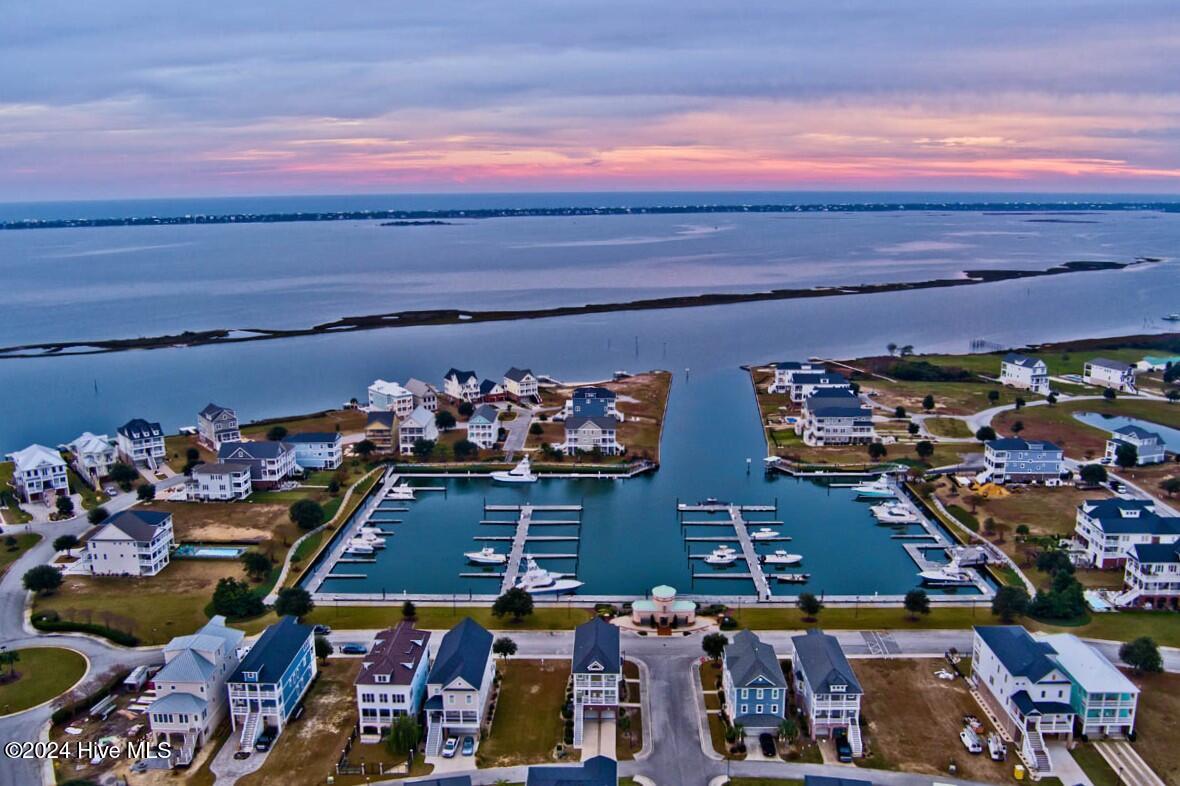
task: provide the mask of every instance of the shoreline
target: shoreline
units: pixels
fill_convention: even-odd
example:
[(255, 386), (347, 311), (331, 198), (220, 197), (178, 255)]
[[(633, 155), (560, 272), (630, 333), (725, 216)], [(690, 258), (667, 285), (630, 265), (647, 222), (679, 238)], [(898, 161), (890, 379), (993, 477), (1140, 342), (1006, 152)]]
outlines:
[(237, 343), (390, 328), (526, 320), (620, 312), (689, 308), (753, 302), (860, 295), (966, 286), (1073, 273), (1120, 270), (1162, 261), (1154, 257), (1140, 257), (1130, 262), (1076, 260), (1040, 270), (965, 270), (961, 277), (932, 279), (925, 281), (778, 289), (743, 293), (714, 293), (532, 309), (478, 311), (453, 309), (416, 310), (347, 317), (305, 328), (288, 329), (236, 328), (187, 331), (177, 334), (119, 339), (101, 339), (32, 343), (0, 347), (0, 360), (86, 355), (136, 350)]

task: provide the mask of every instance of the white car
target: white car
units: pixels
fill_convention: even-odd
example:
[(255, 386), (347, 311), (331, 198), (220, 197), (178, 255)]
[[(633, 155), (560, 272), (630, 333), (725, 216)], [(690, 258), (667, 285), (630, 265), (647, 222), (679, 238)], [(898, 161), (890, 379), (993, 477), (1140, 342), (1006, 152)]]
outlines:
[(971, 728), (964, 728), (959, 735), (962, 742), (970, 754), (979, 754), (983, 752), (983, 747), (977, 734)]
[(453, 758), (456, 754), (459, 743), (459, 738), (451, 736), (445, 742), (442, 751), (442, 756), (445, 758)]

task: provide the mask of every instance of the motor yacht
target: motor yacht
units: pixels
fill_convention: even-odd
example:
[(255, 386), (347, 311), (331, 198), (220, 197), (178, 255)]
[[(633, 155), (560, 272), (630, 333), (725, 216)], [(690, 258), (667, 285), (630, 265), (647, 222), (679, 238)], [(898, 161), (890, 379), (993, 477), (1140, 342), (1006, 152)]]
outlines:
[(795, 565), (803, 561), (803, 555), (790, 553), (785, 550), (779, 549), (762, 556), (762, 563), (769, 565)]
[(733, 548), (726, 546), (722, 546), (715, 549), (708, 555), (704, 559), (704, 563), (712, 565), (726, 565), (733, 564), (737, 560), (739, 555)]
[(560, 574), (551, 572), (539, 567), (533, 557), (526, 555), (526, 571), (518, 580), (515, 586), (533, 595), (547, 594), (552, 595), (573, 592), (585, 583), (573, 578), (565, 578)]
[(934, 587), (946, 587), (969, 586), (974, 585), (976, 577), (974, 573), (961, 567), (957, 559), (952, 558), (950, 562), (945, 565), (918, 572), (923, 584)]
[(920, 521), (919, 517), (906, 507), (896, 503), (881, 503), (871, 507), (870, 509), (875, 518), (882, 524), (905, 524), (916, 523)]
[(883, 476), (870, 481), (853, 486), (852, 489), (856, 496), (862, 498), (879, 498), (883, 499), (896, 497), (896, 492), (893, 486), (887, 478)]
[(465, 552), (464, 555), (468, 561), (477, 564), (486, 564), (491, 565), (507, 563), (508, 555), (496, 552), (493, 547), (487, 546), (477, 551)]
[(505, 471), (498, 471), (491, 473), (491, 477), (494, 481), (506, 483), (532, 483), (538, 481), (538, 476), (532, 472), (529, 456), (525, 456), (513, 469)]
[(775, 574), (775, 577), (779, 583), (803, 584), (808, 582), (810, 578), (810, 573), (781, 573), (779, 574)]
[(388, 493), (386, 498), (392, 500), (411, 500), (415, 499), (413, 487), (403, 484), (391, 488)]
[(776, 538), (780, 535), (779, 531), (771, 529), (767, 527), (761, 527), (749, 533), (750, 538), (756, 540), (763, 540), (765, 539)]
[(371, 556), (374, 551), (373, 546), (369, 543), (362, 539), (354, 539), (347, 542), (344, 553), (348, 555), (359, 556)]

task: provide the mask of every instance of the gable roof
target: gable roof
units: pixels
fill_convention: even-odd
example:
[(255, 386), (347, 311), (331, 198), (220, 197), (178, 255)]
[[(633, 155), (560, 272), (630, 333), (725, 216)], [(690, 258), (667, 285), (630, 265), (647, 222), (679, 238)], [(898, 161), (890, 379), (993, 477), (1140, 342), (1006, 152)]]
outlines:
[(454, 378), (458, 383), (462, 385), (477, 378), (475, 372), (470, 370), (460, 370), (452, 368), (445, 374), (444, 379), (449, 378)]
[(377, 684), (376, 675), (389, 675), (388, 685), (409, 685), (418, 669), (422, 660), (428, 657), (430, 632), (416, 629), (408, 622), (402, 621), (395, 627), (379, 632), (370, 651), (364, 658), (361, 669), (355, 681), (356, 685)]
[(842, 400), (842, 399), (859, 401), (859, 396), (849, 387), (829, 387), (825, 388), (817, 388), (811, 391), (804, 401), (805, 406), (809, 402), (824, 400)]
[(617, 395), (614, 391), (604, 387), (598, 386), (581, 386), (574, 389), (570, 398), (577, 399), (604, 399), (611, 400), (616, 399)]
[(230, 442), (222, 443), (218, 451), (218, 459), (229, 459), (242, 458), (258, 460), (278, 458), (283, 454), (293, 450), (292, 446), (283, 441), (271, 441), (244, 442)]
[[(207, 705), (207, 701), (188, 693), (177, 691), (166, 695), (153, 701), (148, 708), (147, 713), (163, 713), (200, 715)], [(158, 674), (152, 679), (159, 679)]]
[(1033, 451), (1060, 452), (1061, 448), (1055, 444), (1047, 441), (1029, 441), (1015, 437), (1009, 437), (990, 440), (984, 444), (993, 450), (1016, 451)]
[(57, 451), (39, 444), (33, 444), (23, 449), (9, 454), (13, 462), (16, 471), (26, 471), (45, 466), (65, 466), (65, 461)]
[(498, 416), (498, 412), (494, 406), (484, 404), (475, 409), (472, 415), (469, 419), (469, 423), (479, 421), (493, 424), (497, 422)]
[(390, 428), (394, 426), (396, 419), (395, 413), (391, 411), (371, 411), (367, 413), (366, 429), (375, 426), (382, 426)]
[(816, 629), (810, 629), (803, 635), (795, 636), (791, 639), (796, 655), (794, 667), (805, 675), (813, 690), (818, 693), (828, 693), (832, 685), (848, 685), (843, 692), (847, 695), (864, 693), (838, 641), (834, 637)]
[(1123, 362), (1106, 358), (1099, 357), (1087, 361), (1088, 365), (1105, 368), (1123, 373), (1132, 370), (1132, 366)]
[(1155, 544), (1135, 544), (1133, 548), (1136, 560), (1141, 563), (1180, 563), (1180, 544), (1170, 544), (1159, 543)]
[(237, 414), (230, 408), (224, 407), (210, 402), (206, 407), (199, 412), (199, 417), (211, 420), (217, 417), (223, 413), (229, 413), (231, 416)]
[(615, 760), (599, 755), (582, 762), (580, 766), (561, 765), (563, 766), (529, 766), (526, 786), (617, 786), (618, 778), (618, 766)]
[[(171, 514), (165, 512), (142, 510), (128, 510), (117, 513), (104, 521), (101, 528), (92, 536), (92, 540), (120, 540), (129, 538), (137, 542), (146, 543), (152, 540), (161, 526), (171, 519)], [(118, 537), (119, 533), (125, 537)]]
[(612, 416), (603, 415), (601, 416), (587, 416), (579, 415), (565, 419), (565, 431), (577, 430), (588, 424), (592, 424), (604, 430), (612, 430), (617, 429), (618, 423), (617, 419)]
[(403, 424), (408, 425), (425, 427), (434, 422), (435, 415), (425, 408), (425, 406), (420, 405), (404, 418)]
[(295, 443), (334, 443), (342, 441), (342, 436), (340, 432), (302, 432), (284, 437), (284, 442)]
[(748, 630), (743, 630), (734, 635), (732, 642), (724, 649), (725, 664), (735, 685), (741, 687), (748, 686), (758, 680), (770, 687), (787, 687), (787, 683), (773, 646), (760, 640), (758, 636)]
[(1048, 642), (1038, 642), (1023, 627), (1014, 625), (1001, 626), (975, 626), (975, 632), (993, 652), (1010, 674), (1037, 682), (1058, 667), (1050, 656), (1057, 653)]
[(114, 447), (105, 435), (99, 436), (87, 431), (83, 433), (68, 445), (74, 454), (99, 453), (104, 453), (113, 451)]
[(130, 439), (144, 439), (153, 437), (162, 436), (162, 428), (158, 422), (150, 422), (140, 418), (134, 418), (118, 428), (116, 432)]
[(459, 677), (475, 688), (480, 687), (488, 660), (491, 656), (492, 634), (470, 618), (465, 618), (443, 636), (428, 678), (428, 683), (447, 685)]
[[(572, 660), (572, 673), (619, 673), (621, 669), (620, 646), (620, 636), (619, 629), (599, 616), (576, 627)], [(598, 668), (590, 668), (597, 663)]]
[(1039, 364), (1044, 365), (1044, 362), (1040, 359), (1016, 353), (1009, 353), (1002, 358), (1004, 363), (1030, 368), (1037, 366)]
[(836, 372), (831, 372), (809, 371), (810, 372), (796, 373), (791, 376), (792, 385), (815, 384), (848, 384), (848, 380), (841, 374)]
[(264, 683), (277, 682), (294, 660), (302, 647), (313, 634), (312, 626), (298, 623), (294, 617), (285, 616), (277, 623), (268, 626), (250, 650), (230, 679), (229, 682), (243, 682), (243, 675), (247, 672), (257, 672), (259, 676), (257, 682)]
[(205, 463), (194, 465), (191, 471), (194, 474), (231, 474), (245, 472), (249, 472), (251, 467), (247, 464), (228, 462), (215, 462), (213, 463)]
[(1118, 435), (1131, 436), (1138, 438), (1140, 440), (1153, 440), (1159, 443), (1163, 441), (1161, 435), (1138, 426), (1131, 424), (1114, 430), (1113, 433)]
[(855, 405), (827, 404), (822, 404), (817, 406), (809, 407), (809, 410), (814, 417), (819, 418), (864, 418), (871, 419), (871, 412), (868, 407)]
[(490, 379), (484, 379), (479, 386), (479, 390), (482, 395), (489, 395), (493, 393), (498, 389), (502, 390), (501, 384)]
[(437, 394), (437, 389), (431, 384), (415, 378), (411, 378), (405, 383), (405, 388), (411, 392), (414, 396), (422, 397), (428, 394)]
[(527, 377), (534, 376), (531, 369), (523, 369), (512, 367), (504, 374), (504, 378), (517, 382), (523, 381)]

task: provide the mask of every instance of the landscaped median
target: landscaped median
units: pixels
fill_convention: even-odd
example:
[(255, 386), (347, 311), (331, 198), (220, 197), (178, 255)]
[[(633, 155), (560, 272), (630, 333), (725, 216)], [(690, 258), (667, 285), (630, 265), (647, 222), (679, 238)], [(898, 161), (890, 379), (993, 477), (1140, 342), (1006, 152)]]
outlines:
[(39, 705), (67, 692), (85, 676), (88, 666), (86, 657), (74, 650), (58, 647), (33, 647), (6, 651), (0, 655), (0, 716), (16, 713)]

